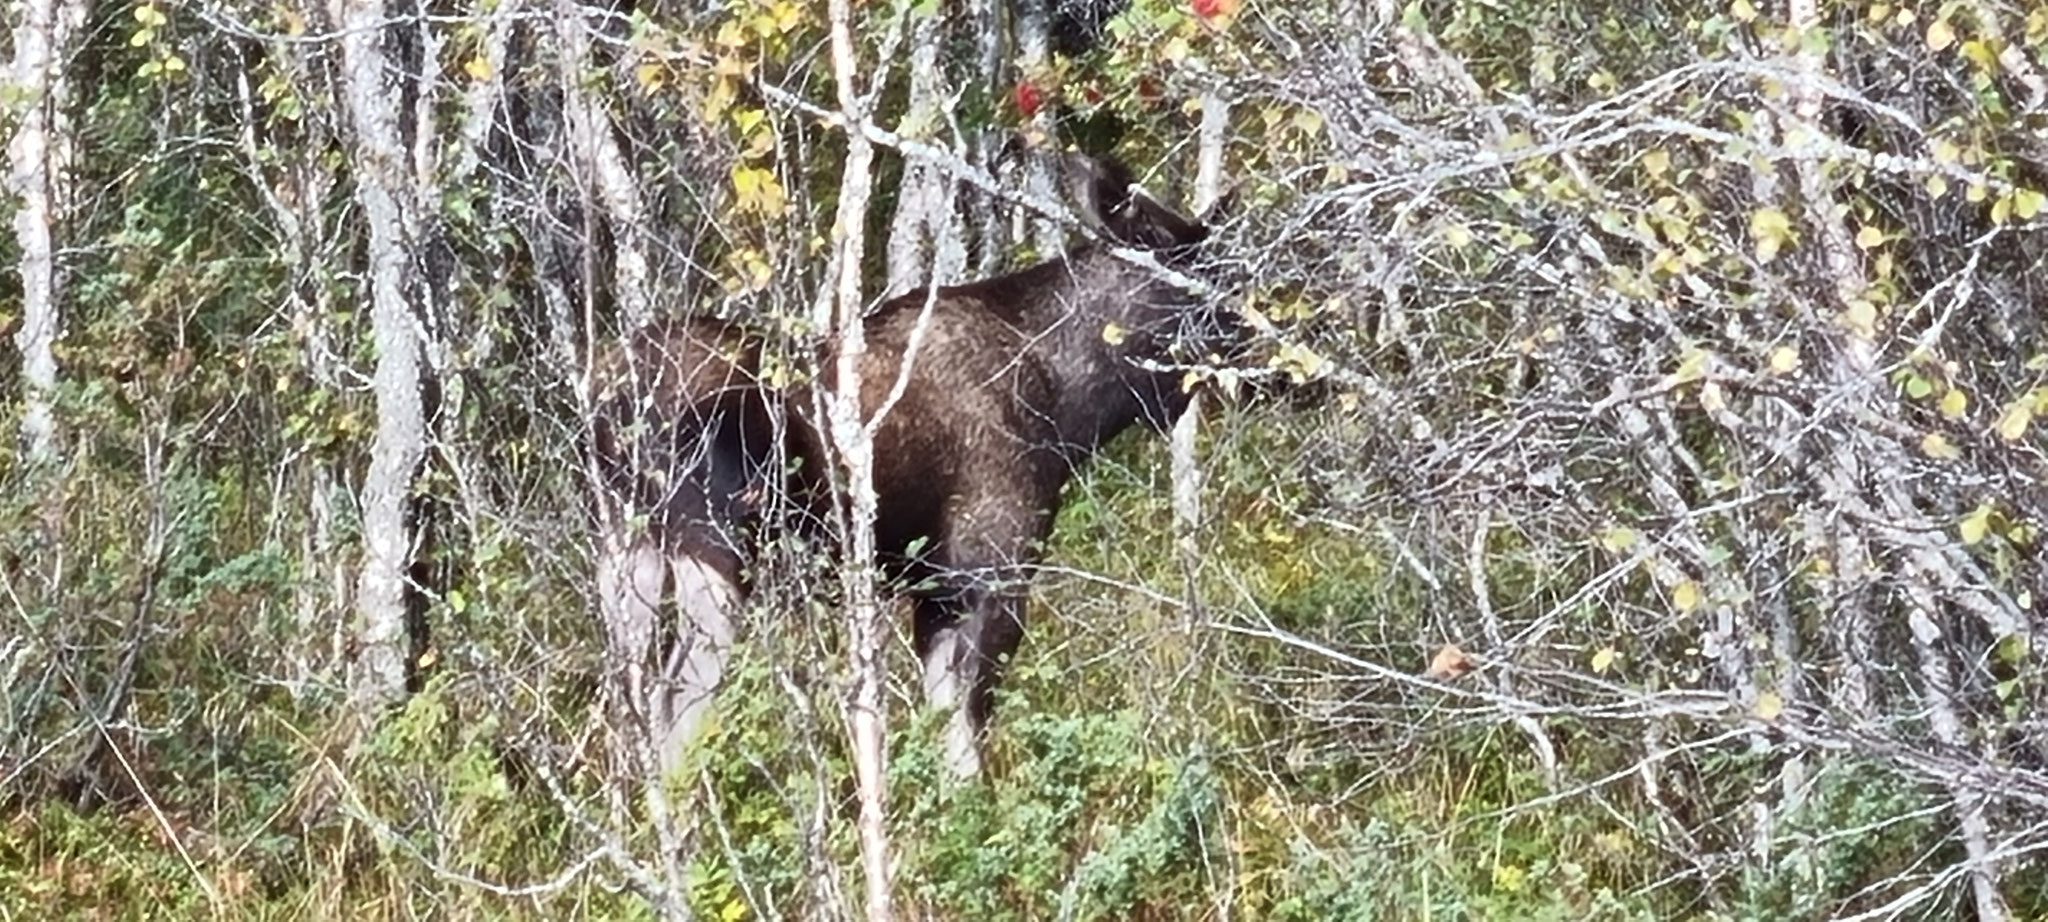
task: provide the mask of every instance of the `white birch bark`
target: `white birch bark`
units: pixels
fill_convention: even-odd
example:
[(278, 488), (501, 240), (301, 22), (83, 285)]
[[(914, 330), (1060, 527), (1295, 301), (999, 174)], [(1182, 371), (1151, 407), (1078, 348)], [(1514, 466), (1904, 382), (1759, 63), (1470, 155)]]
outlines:
[[(1049, 48), (1051, 0), (1017, 0), (1014, 6), (1014, 33), (1018, 51), (1020, 79), (1034, 82), (1048, 80), (1050, 71)], [(1065, 230), (1056, 223), (1029, 210), (1018, 210), (1018, 219), (1025, 224), (1015, 232), (1015, 238), (1030, 240), (1040, 260), (1061, 253), (1065, 243)], [(1023, 163), (1024, 189), (1027, 194), (1041, 201), (1059, 201), (1060, 196), (1051, 156), (1026, 156)], [(1048, 101), (1028, 118), (1025, 131), (1037, 147), (1052, 148), (1054, 106), (1050, 98), (1055, 88), (1041, 85), (1037, 87)]]
[[(850, 510), (845, 561), (841, 570), (854, 673), (848, 708), (859, 805), (858, 832), (862, 862), (866, 920), (887, 922), (893, 918), (890, 849), (887, 829), (885, 647), (888, 631), (876, 590), (874, 528), (878, 501), (873, 479), (873, 428), (862, 419), (860, 364), (865, 351), (861, 281), (865, 215), (871, 191), (873, 148), (865, 133), (856, 126), (847, 132), (848, 147), (834, 228), (836, 277), (833, 297), (820, 299), (820, 329), (836, 329), (839, 336), (835, 388), (827, 399), (832, 439), (845, 469)], [(829, 0), (828, 9), (831, 54), (839, 108), (851, 126), (867, 123), (869, 100), (859, 92), (850, 0)]]
[[(957, 186), (945, 172), (921, 160), (907, 160), (887, 248), (887, 279), (884, 297), (893, 297), (925, 284), (948, 284), (960, 280), (965, 269), (966, 253), (954, 201)], [(937, 14), (920, 16), (912, 28), (907, 107), (899, 132), (912, 136), (935, 133), (944, 118), (940, 49), (943, 23)]]
[(54, 345), (61, 334), (61, 279), (56, 257), (56, 231), (67, 212), (73, 144), (65, 115), (71, 94), (63, 65), (73, 37), (82, 24), (86, 9), (84, 0), (24, 0), (20, 20), (13, 30), (14, 53), (8, 82), (27, 99), (7, 148), (6, 191), (21, 202), (12, 222), (21, 252), (19, 267), (23, 293), (21, 325), (13, 339), (21, 354), (24, 410), (20, 434), (24, 457), (32, 463), (53, 462), (61, 451), (53, 398), (59, 375)]
[[(1169, 440), (1170, 476), (1177, 549), (1180, 557), (1189, 600), (1194, 600), (1199, 551), (1194, 538), (1202, 517), (1201, 500), (1203, 477), (1197, 448), (1203, 408), (1201, 394), (1197, 391), (1171, 429)], [(1203, 114), (1197, 152), (1197, 172), (1193, 192), (1194, 213), (1207, 218), (1221, 193), (1224, 153), (1228, 137), (1229, 105), (1218, 92), (1210, 91), (1202, 96)], [(1187, 607), (1192, 620), (1200, 611), (1199, 604)]]
[[(987, 86), (999, 86), (1005, 63), (1004, 1), (1000, 0), (967, 0), (968, 17), (976, 42), (976, 70), (969, 76)], [(988, 192), (977, 189), (965, 193), (969, 196), (969, 214), (976, 215), (975, 238), (977, 246), (975, 268), (979, 276), (986, 277), (1000, 272), (1004, 267), (1009, 241), (1005, 211)], [(987, 175), (996, 172), (1005, 138), (1000, 132), (985, 132), (979, 137), (966, 139), (973, 165)]]
[(555, 21), (562, 69), (561, 84), (572, 161), (580, 184), (587, 184), (604, 210), (614, 243), (613, 290), (621, 316), (621, 328), (627, 335), (646, 326), (653, 318), (649, 262), (647, 257), (644, 209), (636, 176), (613, 132), (609, 116), (587, 84), (591, 72), (589, 26), (583, 7), (574, 0), (555, 0)]
[(385, 78), (390, 66), (382, 44), (387, 21), (382, 0), (333, 0), (329, 11), (340, 30), (343, 101), (351, 128), (356, 195), (369, 229), (368, 270), (376, 364), (372, 379), (377, 402), (377, 425), (361, 497), (364, 554), (357, 582), (355, 638), (358, 654), (350, 672), (350, 695), (365, 715), (403, 698), (407, 673), (406, 580), (414, 545), (408, 515), (413, 483), (424, 457), (426, 426), (421, 389), (422, 341), (410, 251), (419, 243), (419, 209), (399, 128), (397, 94)]

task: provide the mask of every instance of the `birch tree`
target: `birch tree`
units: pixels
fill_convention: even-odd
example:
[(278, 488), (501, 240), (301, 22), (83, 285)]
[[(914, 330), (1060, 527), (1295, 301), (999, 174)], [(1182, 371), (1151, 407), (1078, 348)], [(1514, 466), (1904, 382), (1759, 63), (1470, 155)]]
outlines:
[(372, 380), (376, 395), (377, 421), (369, 468), (362, 486), (363, 556), (356, 591), (356, 658), (350, 678), (351, 698), (369, 715), (403, 697), (409, 672), (408, 574), (417, 546), (410, 499), (425, 455), (428, 432), (423, 389), (426, 292), (414, 257), (422, 242), (428, 191), (400, 131), (400, 106), (405, 97), (390, 79), (396, 68), (383, 43), (393, 24), (383, 0), (333, 0), (329, 14), (341, 33), (341, 90), (348, 119), (355, 190), (368, 229), (368, 291), (377, 359)]
[(865, 351), (862, 273), (866, 209), (871, 194), (873, 145), (865, 133), (880, 79), (870, 75), (871, 87), (863, 92), (850, 0), (830, 0), (828, 10), (829, 43), (837, 105), (848, 129), (839, 204), (832, 227), (833, 265), (828, 293), (817, 300), (817, 328), (836, 331), (836, 361), (827, 408), (831, 440), (846, 477), (847, 516), (842, 574), (843, 602), (852, 666), (846, 709), (853, 754), (859, 810), (857, 824), (867, 922), (886, 922), (894, 918), (887, 798), (887, 612), (877, 595), (875, 524), (879, 502), (873, 479), (875, 420), (863, 418), (861, 364)]
[(54, 400), (59, 372), (55, 349), (62, 327), (61, 301), (64, 281), (57, 254), (71, 198), (70, 170), (75, 147), (70, 120), (72, 92), (66, 66), (87, 10), (85, 0), (24, 0), (12, 35), (14, 50), (8, 81), (19, 95), (19, 119), (7, 147), (7, 192), (20, 201), (12, 223), (21, 254), (22, 316), (13, 340), (22, 357), (23, 411), (19, 435), (27, 459), (43, 464), (57, 459), (60, 445)]

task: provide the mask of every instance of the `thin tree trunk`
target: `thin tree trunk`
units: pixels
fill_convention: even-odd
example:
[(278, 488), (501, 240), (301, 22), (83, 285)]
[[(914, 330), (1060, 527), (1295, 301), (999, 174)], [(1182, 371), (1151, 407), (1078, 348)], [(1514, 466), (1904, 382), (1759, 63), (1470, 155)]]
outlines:
[[(1050, 17), (1052, 0), (1017, 0), (1014, 6), (1014, 32), (1018, 54), (1019, 81), (1032, 83), (1040, 93), (1050, 97), (1058, 88), (1047, 85), (1053, 78), (1049, 56)], [(1021, 209), (1017, 213), (1024, 225), (1014, 236), (1032, 241), (1037, 258), (1044, 259), (1059, 254), (1065, 243), (1065, 229), (1032, 211)], [(1051, 157), (1027, 156), (1023, 164), (1025, 193), (1043, 201), (1060, 201)], [(1049, 100), (1027, 119), (1026, 136), (1048, 149), (1053, 146), (1053, 116), (1057, 107)]]
[[(1199, 523), (1201, 515), (1200, 493), (1201, 475), (1196, 449), (1202, 406), (1198, 393), (1173, 428), (1170, 439), (1173, 506), (1176, 527), (1185, 559), (1193, 554), (1192, 533)], [(1193, 192), (1193, 206), (1196, 214), (1206, 217), (1220, 197), (1224, 156), (1229, 124), (1229, 105), (1219, 94), (1212, 91), (1203, 95), (1203, 112), (1197, 156), (1197, 172)]]
[(70, 93), (64, 67), (66, 53), (86, 14), (84, 0), (26, 0), (13, 36), (15, 50), (9, 81), (29, 101), (8, 144), (7, 190), (21, 202), (12, 222), (21, 252), (19, 267), (22, 285), (22, 324), (13, 339), (21, 353), (24, 409), (20, 434), (24, 455), (33, 464), (56, 460), (60, 444), (53, 399), (59, 376), (54, 346), (61, 333), (60, 295), (62, 282), (56, 260), (56, 231), (67, 213), (73, 145), (66, 117)]
[[(945, 172), (919, 159), (907, 160), (888, 243), (886, 297), (896, 296), (924, 284), (948, 284), (959, 280), (965, 268), (966, 254), (954, 202), (956, 183)], [(948, 113), (942, 106), (940, 49), (943, 23), (938, 15), (921, 16), (913, 27), (909, 69), (909, 97), (900, 131), (935, 135)]]
[(422, 387), (421, 321), (411, 250), (419, 244), (418, 208), (399, 127), (398, 96), (385, 78), (389, 65), (382, 42), (388, 23), (383, 0), (338, 0), (330, 11), (341, 32), (343, 100), (353, 132), (355, 190), (369, 229), (368, 271), (376, 362), (373, 379), (377, 408), (377, 426), (361, 498), (364, 553), (357, 586), (356, 658), (349, 678), (350, 696), (368, 717), (404, 697), (408, 672), (407, 577), (414, 551), (409, 495), (425, 454), (426, 421)]
[[(965, 78), (985, 86), (1000, 86), (1005, 60), (1004, 1), (1000, 0), (968, 0), (968, 25), (972, 30), (975, 58)], [(967, 191), (969, 209), (967, 213), (975, 216), (976, 272), (983, 277), (1001, 272), (1008, 254), (1008, 243), (1006, 211), (993, 196), (982, 190)], [(985, 132), (980, 137), (968, 138), (969, 156), (976, 168), (992, 176), (998, 169), (1002, 146), (1007, 140), (1003, 133)]]
[(622, 332), (630, 336), (653, 320), (649, 263), (646, 255), (644, 210), (635, 173), (615, 138), (609, 116), (586, 85), (591, 70), (588, 25), (583, 6), (573, 0), (555, 0), (555, 22), (560, 51), (568, 145), (579, 183), (589, 183), (604, 210), (613, 242), (613, 294), (619, 307)]
[(831, 53), (839, 107), (850, 126), (839, 204), (833, 230), (837, 271), (834, 296), (821, 300), (820, 329), (837, 329), (839, 336), (835, 388), (828, 398), (832, 439), (846, 471), (850, 507), (842, 578), (854, 673), (848, 711), (859, 798), (858, 834), (862, 859), (866, 920), (884, 922), (893, 918), (890, 849), (887, 827), (887, 738), (884, 643), (888, 633), (875, 584), (874, 526), (878, 501), (873, 479), (872, 428), (862, 418), (860, 364), (865, 350), (861, 282), (865, 237), (864, 220), (871, 191), (873, 148), (863, 129), (868, 119), (868, 100), (859, 92), (850, 0), (830, 0), (828, 7)]

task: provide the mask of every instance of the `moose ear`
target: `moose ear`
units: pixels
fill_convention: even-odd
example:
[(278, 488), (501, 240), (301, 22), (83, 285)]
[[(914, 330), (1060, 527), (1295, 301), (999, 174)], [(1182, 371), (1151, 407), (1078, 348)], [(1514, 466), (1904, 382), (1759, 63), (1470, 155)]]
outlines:
[(1200, 220), (1189, 217), (1153, 198), (1140, 187), (1133, 187), (1127, 223), (1116, 235), (1130, 244), (1157, 250), (1171, 250), (1200, 243), (1209, 236), (1209, 228)]
[(1100, 158), (1078, 153), (1065, 154), (1062, 166), (1075, 209), (1094, 230), (1124, 245), (1149, 249), (1166, 250), (1197, 243), (1206, 238), (1208, 228), (1156, 200), (1136, 185), (1134, 176), (1126, 166), (1111, 158)]
[(1071, 204), (1079, 217), (1096, 232), (1116, 236), (1115, 228), (1126, 221), (1131, 199), (1132, 175), (1119, 163), (1077, 152), (1068, 152), (1062, 156), (1061, 169)]

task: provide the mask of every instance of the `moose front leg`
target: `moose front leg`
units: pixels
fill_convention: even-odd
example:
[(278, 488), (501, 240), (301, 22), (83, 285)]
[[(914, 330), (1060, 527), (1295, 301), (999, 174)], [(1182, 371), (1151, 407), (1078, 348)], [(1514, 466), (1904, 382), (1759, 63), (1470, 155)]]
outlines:
[(642, 774), (646, 770), (638, 755), (656, 734), (651, 727), (655, 720), (651, 669), (660, 620), (666, 571), (663, 554), (647, 540), (622, 532), (608, 533), (600, 550), (597, 573), (600, 612), (606, 635), (605, 685), (613, 727), (615, 770), (623, 774)]
[[(598, 587), (607, 640), (607, 673), (613, 719), (622, 737), (614, 752), (620, 769), (642, 775), (650, 769), (664, 774), (676, 768), (696, 738), (729, 660), (735, 637), (734, 617), (742, 598), (733, 566), (678, 551), (665, 553), (647, 539), (615, 534), (602, 548), (598, 569)], [(671, 638), (662, 624), (672, 597), (677, 621)], [(640, 756), (651, 749), (651, 762)]]
[(971, 777), (980, 773), (980, 752), (992, 717), (994, 692), (1004, 665), (1022, 640), (1023, 595), (987, 586), (977, 586), (944, 596), (918, 599), (916, 607), (915, 637), (922, 668), (923, 685), (928, 705), (948, 714), (943, 746), (947, 768), (957, 777)]

